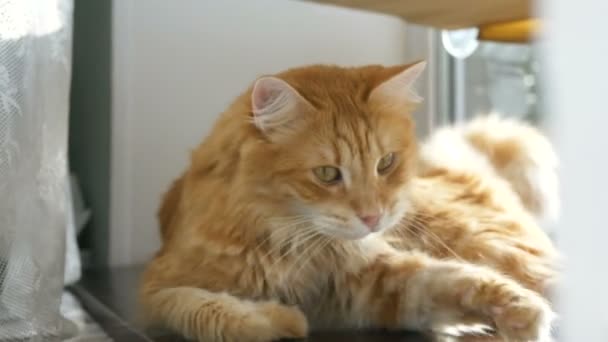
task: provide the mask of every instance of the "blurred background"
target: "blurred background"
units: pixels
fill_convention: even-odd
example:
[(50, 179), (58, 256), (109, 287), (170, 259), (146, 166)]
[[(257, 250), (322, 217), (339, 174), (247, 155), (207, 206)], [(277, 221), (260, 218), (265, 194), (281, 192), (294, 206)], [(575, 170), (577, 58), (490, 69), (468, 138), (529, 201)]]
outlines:
[[(418, 134), (422, 139), (436, 128), (491, 112), (527, 120), (547, 132), (556, 145), (562, 161), (563, 216), (558, 225), (546, 227), (565, 253), (566, 276), (558, 304), (563, 308), (562, 341), (608, 341), (608, 297), (604, 294), (608, 278), (603, 264), (608, 258), (605, 209), (608, 137), (603, 82), (608, 75), (606, 38), (608, 3), (600, 0), (542, 0), (431, 0), (425, 1), (299, 0), (184, 0), (177, 2), (157, 0), (0, 0), (0, 189), (4, 196), (0, 200), (0, 341), (14, 340), (15, 336), (54, 336), (71, 325), (53, 314), (60, 305), (63, 285), (71, 286), (77, 292), (95, 288), (120, 292), (132, 284), (107, 275), (108, 270), (128, 270), (149, 260), (160, 246), (155, 214), (162, 194), (187, 163), (190, 151), (202, 140), (219, 114), (258, 76), (302, 65), (319, 63), (351, 66), (370, 64), (397, 65), (425, 58), (429, 66), (418, 87), (426, 102), (415, 113)], [(93, 324), (87, 313), (77, 311), (82, 324)], [(82, 279), (82, 271), (96, 276)]]

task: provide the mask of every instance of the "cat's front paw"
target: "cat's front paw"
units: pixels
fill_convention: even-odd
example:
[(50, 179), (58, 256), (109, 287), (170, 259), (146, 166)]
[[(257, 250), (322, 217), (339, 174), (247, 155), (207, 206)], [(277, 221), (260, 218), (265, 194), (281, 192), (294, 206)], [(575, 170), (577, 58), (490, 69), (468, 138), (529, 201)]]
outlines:
[(252, 336), (256, 336), (259, 341), (272, 341), (287, 338), (303, 338), (307, 336), (308, 332), (308, 322), (306, 317), (298, 308), (284, 305), (278, 303), (270, 302), (261, 305), (257, 312), (258, 317), (256, 331), (252, 331)]
[(490, 314), (496, 326), (498, 334), (502, 336), (508, 341), (528, 342), (532, 341), (537, 342), (542, 342), (551, 341), (551, 328), (555, 315), (550, 306), (542, 297), (531, 291), (524, 289), (515, 289), (504, 285), (503, 289), (497, 293), (497, 297), (493, 298), (493, 303), (490, 309)]

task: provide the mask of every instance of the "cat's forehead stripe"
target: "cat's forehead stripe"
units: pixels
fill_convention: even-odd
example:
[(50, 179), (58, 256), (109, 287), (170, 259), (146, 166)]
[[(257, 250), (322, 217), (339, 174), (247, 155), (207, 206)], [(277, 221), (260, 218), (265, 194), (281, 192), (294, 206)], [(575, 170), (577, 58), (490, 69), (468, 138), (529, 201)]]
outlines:
[(354, 153), (353, 148), (350, 140), (348, 136), (350, 132), (341, 132), (340, 125), (336, 116), (332, 117), (333, 132), (335, 135), (335, 144), (338, 145), (335, 152), (336, 154), (335, 158), (338, 163), (343, 162), (346, 156), (346, 150), (351, 157), (355, 154)]
[(337, 126), (336, 136), (337, 144), (341, 147), (338, 152), (342, 162), (341, 166), (345, 167), (351, 171), (352, 175), (361, 179), (370, 177), (375, 167), (374, 160), (379, 156), (375, 155), (380, 151), (377, 145), (377, 137), (373, 137), (374, 133), (365, 125), (361, 124), (360, 120), (352, 120), (352, 116), (350, 120), (345, 120), (342, 124)]

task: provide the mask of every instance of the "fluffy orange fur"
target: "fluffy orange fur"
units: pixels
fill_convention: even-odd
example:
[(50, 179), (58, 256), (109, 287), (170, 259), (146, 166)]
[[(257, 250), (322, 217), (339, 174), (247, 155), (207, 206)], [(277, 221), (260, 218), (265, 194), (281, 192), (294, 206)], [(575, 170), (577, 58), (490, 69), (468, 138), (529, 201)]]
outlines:
[[(525, 178), (539, 170), (551, 172), (553, 165), (528, 162), (527, 155), (544, 138), (531, 128), (525, 128), (534, 139), (515, 133), (525, 125), (498, 120), (475, 123), (467, 129), (452, 128), (445, 137), (418, 147), (409, 113), (418, 99), (410, 86), (422, 68), (419, 64), (387, 68), (379, 66), (352, 68), (313, 66), (289, 70), (272, 77), (261, 78), (223, 113), (211, 133), (193, 153), (191, 165), (167, 192), (159, 214), (164, 245), (145, 270), (140, 291), (142, 308), (150, 323), (168, 327), (190, 338), (207, 341), (266, 341), (307, 335), (309, 329), (372, 328), (435, 330), (450, 324), (477, 322), (493, 326), (499, 335), (514, 341), (544, 341), (549, 338), (552, 312), (544, 294), (555, 275), (556, 253), (534, 217), (542, 207), (537, 188)], [(312, 170), (326, 166), (336, 167), (341, 175), (331, 182), (321, 182)], [(391, 153), (390, 167), (380, 171), (377, 162)], [(505, 128), (505, 135), (483, 128), (490, 124)], [(365, 224), (371, 215), (378, 219), (376, 225)], [(460, 163), (449, 159), (461, 153)], [(549, 144), (542, 153), (553, 155)]]

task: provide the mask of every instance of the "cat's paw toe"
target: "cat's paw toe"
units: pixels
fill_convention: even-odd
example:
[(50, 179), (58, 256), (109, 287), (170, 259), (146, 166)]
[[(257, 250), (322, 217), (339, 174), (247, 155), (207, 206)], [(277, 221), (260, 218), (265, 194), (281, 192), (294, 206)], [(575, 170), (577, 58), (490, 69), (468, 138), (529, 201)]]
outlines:
[(492, 307), (492, 315), (499, 334), (505, 337), (507, 341), (530, 342), (543, 342), (551, 340), (551, 328), (555, 315), (546, 301), (541, 297), (533, 293), (518, 296), (504, 304)]
[(308, 332), (308, 322), (304, 314), (297, 308), (274, 303), (269, 303), (263, 306), (262, 311), (269, 323), (269, 327), (272, 331), (273, 338), (303, 338), (307, 336)]

